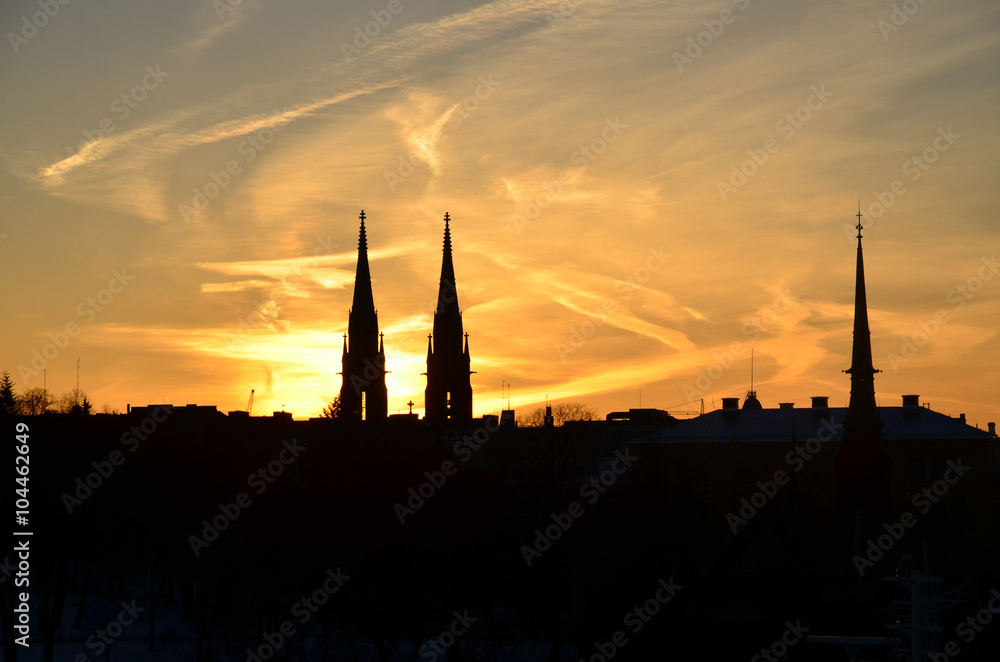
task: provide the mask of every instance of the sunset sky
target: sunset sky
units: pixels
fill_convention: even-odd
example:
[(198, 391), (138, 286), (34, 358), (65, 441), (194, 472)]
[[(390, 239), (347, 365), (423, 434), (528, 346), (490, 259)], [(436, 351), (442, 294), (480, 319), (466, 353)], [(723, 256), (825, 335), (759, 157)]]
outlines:
[(422, 410), (426, 347), (439, 277), (444, 213), (450, 212), (459, 301), (470, 340), (476, 415), (499, 411), (502, 381), (511, 382), (511, 405), (522, 412), (550, 399), (586, 401), (601, 413), (640, 406), (647, 407), (693, 410), (748, 391), (752, 347), (756, 390), (765, 408), (827, 394), (835, 407), (848, 400), (858, 199), (865, 217), (865, 253), (878, 401), (887, 406), (914, 392), (934, 409), (982, 426), (999, 418), (1000, 250), (1000, 5), (995, 1), (757, 0), (682, 2), (375, 0), (371, 2), (47, 0), (15, 0), (0, 6), (5, 43), (0, 49), (0, 250), (5, 284), (0, 366), (11, 371), (18, 390), (42, 385), (41, 364), (56, 395), (80, 385), (98, 409), (167, 401), (241, 409), (255, 388), (255, 415), (285, 409), (299, 418), (314, 417), (339, 390), (341, 346), (353, 290), (359, 211), (365, 209), (375, 298), (386, 346), (390, 413)]

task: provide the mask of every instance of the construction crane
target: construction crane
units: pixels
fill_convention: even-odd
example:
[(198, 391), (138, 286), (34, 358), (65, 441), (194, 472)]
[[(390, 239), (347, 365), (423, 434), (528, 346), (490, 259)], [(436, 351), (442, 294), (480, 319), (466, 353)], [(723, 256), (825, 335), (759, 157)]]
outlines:
[(251, 389), (250, 395), (248, 401), (246, 408), (246, 412), (249, 416), (252, 412), (252, 409), (254, 401), (254, 389)]
[[(682, 410), (678, 410), (668, 409), (667, 413), (671, 415), (688, 415), (693, 416), (704, 415), (705, 411), (704, 400), (703, 397), (700, 401), (700, 411)], [(691, 404), (689, 403), (682, 403), (685, 404)]]

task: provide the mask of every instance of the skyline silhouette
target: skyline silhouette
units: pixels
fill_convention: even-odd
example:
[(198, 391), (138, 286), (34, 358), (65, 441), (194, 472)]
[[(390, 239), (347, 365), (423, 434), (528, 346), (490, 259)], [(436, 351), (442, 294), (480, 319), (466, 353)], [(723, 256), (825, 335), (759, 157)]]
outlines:
[(939, 410), (983, 425), (995, 418), (997, 391), (988, 369), (1000, 360), (995, 321), (998, 312), (995, 162), (996, 5), (980, 0), (941, 7), (922, 3), (914, 15), (871, 4), (723, 2), (721, 7), (638, 1), (621, 11), (601, 3), (401, 3), (399, 12), (353, 4), (288, 9), (257, 1), (170, 7), (162, 17), (112, 2), (86, 13), (69, 3), (39, 29), (16, 3), (0, 9), (9, 36), (0, 76), (15, 93), (0, 100), (5, 163), (0, 170), (0, 250), (12, 287), (0, 336), (0, 365), (11, 370), (19, 388), (42, 386), (31, 361), (73, 323), (79, 330), (45, 367), (50, 391), (72, 390), (80, 358), (81, 385), (97, 408), (169, 400), (240, 409), (253, 388), (261, 411), (289, 410), (301, 418), (317, 415), (338, 392), (342, 339), (352, 301), (357, 211), (372, 216), (370, 260), (388, 359), (389, 413), (422, 410), (427, 331), (433, 323), (441, 214), (452, 212), (465, 327), (473, 334), (475, 415), (499, 410), (508, 382), (513, 407), (534, 408), (549, 398), (586, 402), (605, 413), (646, 404), (669, 408), (745, 393), (752, 349), (761, 402), (801, 401), (817, 393), (846, 405), (849, 386), (835, 379), (850, 351), (853, 207), (859, 196), (867, 224), (873, 350), (887, 404), (917, 392)]

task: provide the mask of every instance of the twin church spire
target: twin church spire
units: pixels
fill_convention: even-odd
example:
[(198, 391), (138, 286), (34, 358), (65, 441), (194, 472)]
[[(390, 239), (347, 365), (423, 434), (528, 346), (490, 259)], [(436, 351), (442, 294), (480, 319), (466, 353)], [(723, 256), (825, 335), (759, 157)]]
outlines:
[[(433, 333), (428, 336), (427, 385), (425, 392), (425, 417), (431, 420), (464, 422), (472, 419), (471, 361), (468, 343), (468, 334), (464, 332), (457, 294), (451, 243), (450, 216), (445, 213), (444, 243), (440, 283), (433, 323)], [(353, 303), (349, 316), (349, 328), (344, 340), (341, 404), (342, 415), (352, 420), (381, 420), (387, 418), (387, 398), (384, 344), (378, 326), (368, 259), (365, 214), (362, 210), (358, 249), (358, 260)]]

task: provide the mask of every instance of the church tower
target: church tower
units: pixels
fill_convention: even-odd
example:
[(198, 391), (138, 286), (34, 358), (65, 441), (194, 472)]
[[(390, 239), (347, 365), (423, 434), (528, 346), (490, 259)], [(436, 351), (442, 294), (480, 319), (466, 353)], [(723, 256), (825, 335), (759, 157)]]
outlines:
[(445, 222), (443, 256), (437, 305), (434, 315), (433, 334), (428, 336), (427, 374), (427, 384), (425, 392), (425, 415), (427, 419), (440, 422), (448, 421), (463, 422), (472, 420), (471, 360), (469, 351), (468, 334), (463, 332), (462, 319), (457, 297), (448, 212), (444, 217)]
[(890, 484), (888, 455), (885, 448), (875, 397), (874, 375), (881, 371), (873, 368), (871, 338), (868, 319), (862, 245), (862, 216), (859, 209), (857, 226), (858, 234), (852, 364), (845, 372), (850, 375), (851, 387), (849, 405), (844, 426), (844, 431), (836, 464), (839, 500), (846, 506), (866, 509), (884, 507), (889, 497)]
[(356, 276), (352, 307), (349, 312), (349, 326), (344, 338), (342, 365), (343, 382), (340, 397), (342, 416), (348, 420), (383, 420), (387, 418), (387, 395), (384, 346), (378, 328), (377, 313), (374, 303), (368, 257), (364, 210), (360, 214), (360, 227)]

